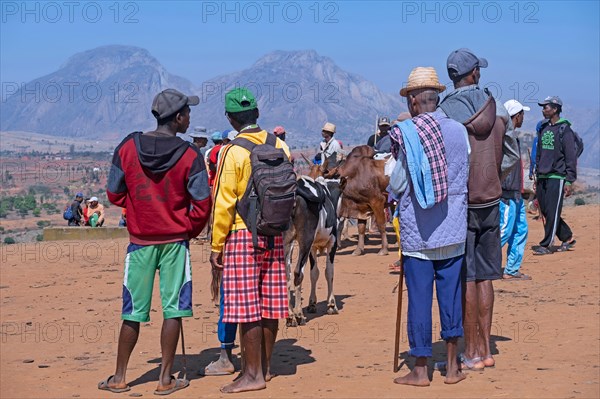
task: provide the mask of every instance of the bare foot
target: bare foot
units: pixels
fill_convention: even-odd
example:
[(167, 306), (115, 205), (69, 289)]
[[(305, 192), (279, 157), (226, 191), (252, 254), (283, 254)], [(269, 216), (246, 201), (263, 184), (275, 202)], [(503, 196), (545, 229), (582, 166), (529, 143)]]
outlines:
[(481, 359), (485, 367), (490, 368), (495, 367), (495, 361), (492, 355), (487, 355)]
[(265, 389), (267, 384), (261, 374), (257, 379), (251, 379), (247, 374), (243, 374), (240, 378), (236, 378), (233, 382), (224, 386), (220, 390), (224, 393), (235, 393)]
[(217, 360), (212, 362), (207, 366), (205, 367), (204, 374), (207, 376), (211, 376), (226, 375), (233, 374), (235, 370), (234, 365), (226, 358), (221, 357)]
[(447, 373), (444, 382), (446, 384), (455, 384), (465, 379), (466, 375), (462, 373), (463, 372), (457, 370), (456, 372), (452, 373)]
[(405, 376), (394, 379), (394, 383), (399, 384), (417, 386), (424, 387), (430, 385), (430, 382), (428, 378), (426, 370), (425, 369), (425, 373), (414, 371), (418, 368), (416, 368)]
[(270, 381), (274, 378), (277, 377), (277, 374), (272, 374), (269, 370), (265, 375), (265, 382), (269, 382)]

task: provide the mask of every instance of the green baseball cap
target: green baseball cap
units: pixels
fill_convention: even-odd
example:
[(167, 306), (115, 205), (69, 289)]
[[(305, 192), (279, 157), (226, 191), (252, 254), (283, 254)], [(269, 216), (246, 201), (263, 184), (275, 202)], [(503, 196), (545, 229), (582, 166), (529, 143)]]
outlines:
[(244, 88), (235, 88), (228, 92), (225, 97), (225, 111), (233, 113), (256, 109), (257, 105), (256, 100), (254, 96), (248, 89)]

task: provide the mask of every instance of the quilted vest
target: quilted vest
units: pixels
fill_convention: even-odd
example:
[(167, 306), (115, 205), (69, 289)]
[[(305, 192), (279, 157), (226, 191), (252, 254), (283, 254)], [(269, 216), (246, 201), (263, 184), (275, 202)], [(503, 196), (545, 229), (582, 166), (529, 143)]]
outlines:
[(468, 148), (465, 129), (463, 125), (449, 118), (441, 112), (435, 112), (431, 114), (440, 124), (444, 140), (448, 170), (448, 198), (429, 209), (422, 209), (417, 202), (412, 186), (412, 182), (409, 183), (398, 204), (399, 208), (401, 233), (401, 245), (403, 251), (417, 252), (427, 249), (434, 249), (465, 242), (467, 230), (467, 187), (469, 168)]

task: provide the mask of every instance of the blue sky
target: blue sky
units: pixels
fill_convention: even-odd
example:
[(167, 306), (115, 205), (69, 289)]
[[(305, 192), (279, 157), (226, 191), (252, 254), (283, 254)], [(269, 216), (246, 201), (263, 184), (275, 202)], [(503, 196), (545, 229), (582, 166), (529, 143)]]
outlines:
[(1, 1), (0, 68), (2, 82), (26, 82), (54, 71), (74, 53), (109, 44), (134, 45), (148, 49), (171, 73), (183, 76), (198, 84), (215, 76), (241, 70), (250, 66), (260, 57), (270, 51), (312, 49), (331, 58), (342, 68), (371, 80), (386, 92), (396, 93), (414, 66), (435, 66), (443, 82), (449, 82), (444, 67), (448, 53), (460, 47), (469, 47), (478, 55), (489, 59), (489, 68), (482, 70), (482, 84), (489, 87), (502, 99), (516, 98), (531, 105), (548, 95), (559, 95), (567, 105), (599, 107), (600, 85), (600, 13), (598, 1), (460, 1), (450, 2), (396, 1), (264, 1), (243, 2), (204, 1), (44, 2)]

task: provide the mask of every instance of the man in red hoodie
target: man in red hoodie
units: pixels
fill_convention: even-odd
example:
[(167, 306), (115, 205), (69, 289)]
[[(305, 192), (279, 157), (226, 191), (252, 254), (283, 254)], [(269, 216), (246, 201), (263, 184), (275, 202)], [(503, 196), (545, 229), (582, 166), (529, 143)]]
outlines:
[(164, 319), (161, 334), (162, 363), (156, 395), (166, 395), (189, 386), (189, 380), (173, 378), (171, 371), (181, 327), (181, 317), (192, 317), (192, 283), (188, 240), (200, 233), (208, 221), (211, 205), (211, 200), (206, 169), (202, 156), (195, 146), (177, 137), (175, 133), (185, 133), (190, 123), (190, 107), (199, 103), (198, 96), (187, 96), (173, 89), (167, 89), (157, 95), (152, 103), (152, 112), (157, 120), (157, 130), (144, 133), (135, 132), (127, 136), (115, 150), (108, 181), (107, 194), (110, 201), (115, 205), (127, 208), (127, 228), (131, 237), (126, 256), (123, 289), (122, 326), (120, 332), (115, 373), (97, 385), (99, 389), (117, 393), (130, 390), (126, 382), (126, 372), (128, 361), (138, 339), (140, 322), (149, 322), (153, 284), (156, 270), (160, 270), (160, 290)]

